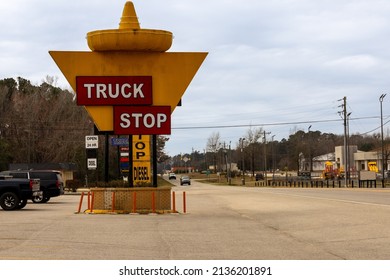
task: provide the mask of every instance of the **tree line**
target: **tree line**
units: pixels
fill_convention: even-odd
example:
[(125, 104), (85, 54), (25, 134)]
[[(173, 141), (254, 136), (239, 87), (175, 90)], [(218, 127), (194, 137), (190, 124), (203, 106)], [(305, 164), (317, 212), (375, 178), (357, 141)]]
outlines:
[[(279, 141), (274, 140), (272, 136), (266, 133), (263, 128), (252, 128), (248, 129), (247, 133), (240, 138), (234, 143), (230, 143), (224, 142), (218, 132), (213, 132), (208, 139), (204, 151), (199, 151), (195, 150), (190, 153), (174, 156), (168, 162), (167, 166), (185, 166), (182, 160), (184, 157), (192, 159), (185, 164), (192, 167), (196, 170), (206, 170), (212, 167), (211, 172), (222, 172), (227, 170), (226, 166), (231, 163), (236, 163), (239, 169), (249, 171), (254, 175), (256, 171), (287, 170), (299, 170), (300, 158), (312, 159), (318, 156), (334, 152), (336, 146), (344, 146), (344, 135), (339, 135), (331, 133), (323, 133), (320, 131), (306, 131), (297, 129), (286, 139)], [(372, 151), (381, 147), (380, 133), (369, 135), (362, 135), (356, 134), (348, 136), (348, 144), (357, 146), (359, 151)], [(386, 151), (387, 158), (389, 152)]]

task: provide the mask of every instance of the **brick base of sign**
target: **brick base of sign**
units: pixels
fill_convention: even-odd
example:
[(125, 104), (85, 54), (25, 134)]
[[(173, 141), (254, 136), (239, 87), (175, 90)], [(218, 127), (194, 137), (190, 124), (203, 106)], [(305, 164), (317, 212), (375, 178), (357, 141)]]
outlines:
[(106, 212), (129, 213), (150, 213), (154, 212), (159, 213), (169, 212), (171, 209), (171, 187), (163, 187), (159, 188), (91, 188), (92, 198), (91, 207), (92, 213)]

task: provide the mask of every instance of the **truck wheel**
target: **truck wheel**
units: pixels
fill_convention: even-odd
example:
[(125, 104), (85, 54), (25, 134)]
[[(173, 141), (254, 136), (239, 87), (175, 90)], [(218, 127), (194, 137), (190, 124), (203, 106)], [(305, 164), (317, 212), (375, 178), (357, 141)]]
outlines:
[(34, 196), (32, 199), (33, 203), (42, 203), (43, 197), (44, 196)]
[(22, 201), (21, 199), (17, 208), (18, 209), (23, 209), (27, 204), (27, 199), (23, 199)]
[(7, 211), (12, 210), (18, 209), (18, 208), (20, 201), (19, 197), (14, 193), (10, 192), (7, 192), (0, 196), (0, 207)]
[(32, 200), (33, 202), (34, 203), (45, 203), (49, 201), (50, 199), (50, 197), (39, 196), (35, 196), (35, 198), (34, 196)]

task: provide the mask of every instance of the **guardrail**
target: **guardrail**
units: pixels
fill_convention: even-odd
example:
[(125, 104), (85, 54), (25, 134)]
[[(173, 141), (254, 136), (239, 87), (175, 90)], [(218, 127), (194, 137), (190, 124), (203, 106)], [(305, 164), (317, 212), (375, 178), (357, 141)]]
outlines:
[(345, 180), (263, 180), (261, 181), (256, 181), (254, 186), (265, 187), (287, 187), (310, 188), (339, 188), (343, 187), (360, 188), (375, 188), (379, 187), (386, 188), (386, 184), (382, 181), (370, 180), (347, 180), (347, 187), (345, 184)]
[[(158, 191), (149, 191), (150, 197), (147, 202), (146, 209), (145, 206), (145, 201), (140, 201), (136, 191), (125, 197), (120, 192), (118, 193), (112, 190), (106, 193), (104, 197), (105, 204), (100, 203), (100, 205), (96, 203), (96, 195), (94, 190), (86, 192), (81, 192), (78, 208), (75, 214), (84, 213), (98, 213), (102, 214), (109, 213), (136, 214), (143, 213), (180, 213), (186, 214), (187, 212), (186, 194), (185, 190), (182, 194), (183, 205), (182, 206), (181, 212), (176, 208), (176, 192), (172, 191), (171, 197), (166, 197), (170, 200), (168, 204), (173, 207), (170, 209), (161, 209), (161, 202), (158, 201)], [(82, 210), (85, 195), (87, 198), (86, 210)], [(144, 196), (142, 200), (146, 200)]]

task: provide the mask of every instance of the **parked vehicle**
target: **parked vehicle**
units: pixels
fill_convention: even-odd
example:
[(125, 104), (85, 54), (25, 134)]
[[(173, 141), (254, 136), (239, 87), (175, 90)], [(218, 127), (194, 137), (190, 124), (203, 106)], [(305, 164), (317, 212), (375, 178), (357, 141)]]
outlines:
[(1, 208), (8, 211), (13, 210), (21, 209), (25, 207), (28, 199), (33, 199), (33, 197), (42, 195), (43, 194), (40, 188), (40, 179), (27, 179), (13, 178), (10, 176), (0, 176), (0, 204)]
[(176, 174), (174, 173), (169, 173), (169, 180), (174, 179), (176, 180)]
[(256, 174), (255, 175), (255, 180), (257, 181), (264, 180), (264, 175), (262, 173), (258, 173)]
[(180, 185), (182, 185), (186, 184), (191, 185), (191, 181), (189, 176), (181, 176), (180, 179)]
[(60, 171), (50, 170), (13, 170), (11, 171), (4, 171), (0, 173), (0, 175), (8, 175), (14, 178), (35, 179), (40, 179), (41, 190), (43, 194), (38, 196), (34, 196), (32, 200), (35, 203), (45, 203), (49, 201), (51, 197), (56, 197), (64, 194), (64, 184), (61, 175)]
[(325, 164), (325, 168), (322, 172), (321, 178), (328, 180), (331, 179), (331, 180), (336, 179), (340, 179), (344, 178), (345, 173), (343, 168), (334, 168), (333, 163), (329, 161), (328, 160)]
[(379, 170), (376, 162), (372, 161), (368, 162), (368, 165), (369, 171), (375, 171), (373, 172), (379, 173)]

